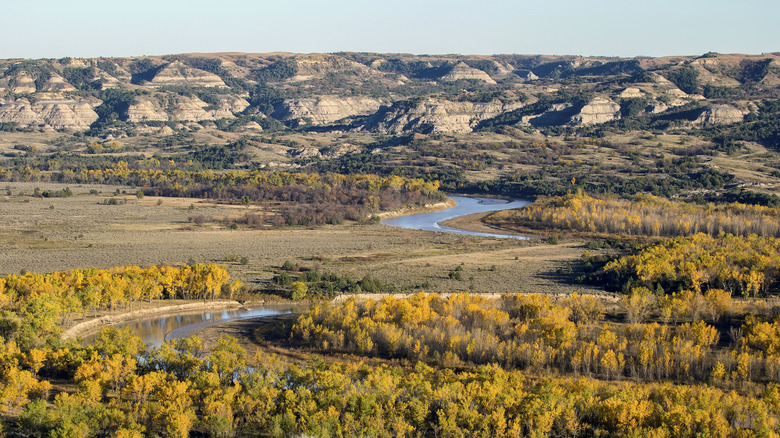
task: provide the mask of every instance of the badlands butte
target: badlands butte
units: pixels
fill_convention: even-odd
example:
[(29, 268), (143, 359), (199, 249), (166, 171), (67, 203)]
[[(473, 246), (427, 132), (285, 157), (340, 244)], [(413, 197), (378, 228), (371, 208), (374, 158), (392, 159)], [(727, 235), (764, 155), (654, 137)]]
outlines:
[[(410, 132), (467, 133), (491, 124), (527, 127), (596, 125), (641, 115), (668, 115), (664, 120), (683, 121), (693, 125), (731, 124), (757, 110), (755, 99), (780, 85), (780, 57), (775, 54), (756, 56), (708, 54), (696, 57), (642, 58), (627, 59), (565, 56), (424, 56), (358, 53), (320, 54), (224, 54), (192, 54), (155, 57), (0, 61), (0, 122), (7, 129), (86, 131), (107, 135), (164, 134), (229, 124), (232, 130), (255, 132), (284, 124), (289, 127), (316, 126), (324, 130), (361, 131), (391, 134)], [(625, 100), (642, 99), (643, 106), (625, 107)], [(692, 110), (672, 116), (669, 112), (684, 107)], [(158, 129), (162, 123), (172, 129)]]
[(106, 161), (133, 154), (166, 159), (182, 156), (195, 162), (207, 155), (209, 168), (311, 168), (316, 171), (393, 173), (439, 180), (443, 189), (530, 197), (581, 188), (590, 192), (651, 193), (669, 196), (710, 196), (719, 190), (748, 186), (757, 192), (772, 193), (778, 182), (778, 96), (780, 89), (780, 54), (755, 55), (709, 53), (699, 56), (619, 58), (528, 55), (465, 56), (361, 53), (307, 54), (274, 53), (270, 54), (220, 53), (124, 58), (1, 59), (0, 64), (0, 153), (7, 159), (26, 159), (33, 168), (48, 156), (92, 156)]

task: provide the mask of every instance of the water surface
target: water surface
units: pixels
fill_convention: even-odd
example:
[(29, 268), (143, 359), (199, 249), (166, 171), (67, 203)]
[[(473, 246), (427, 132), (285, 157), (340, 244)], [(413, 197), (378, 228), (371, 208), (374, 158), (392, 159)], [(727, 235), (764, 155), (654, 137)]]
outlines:
[[(187, 337), (196, 331), (209, 326), (241, 319), (254, 318), (290, 313), (294, 310), (291, 306), (267, 306), (260, 308), (243, 308), (208, 311), (190, 311), (178, 313), (152, 316), (141, 320), (135, 320), (117, 324), (113, 327), (121, 328), (130, 327), (149, 347), (159, 347), (164, 340)], [(84, 343), (88, 344), (96, 339), (97, 334), (84, 337)]]
[(531, 203), (525, 200), (514, 200), (510, 201), (499, 199), (459, 196), (448, 196), (458, 204), (448, 209), (429, 212), (412, 214), (389, 219), (381, 222), (385, 224), (404, 228), (443, 232), (447, 232), (490, 237), (524, 239), (529, 239), (525, 236), (471, 231), (444, 226), (439, 223), (469, 214), (491, 212), (523, 207)]

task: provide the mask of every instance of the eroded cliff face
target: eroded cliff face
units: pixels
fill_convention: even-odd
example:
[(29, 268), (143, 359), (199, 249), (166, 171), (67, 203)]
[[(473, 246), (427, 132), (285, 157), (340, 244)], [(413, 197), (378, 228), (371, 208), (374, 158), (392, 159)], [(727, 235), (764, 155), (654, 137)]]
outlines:
[(367, 120), (364, 129), (393, 134), (411, 131), (454, 133), (471, 132), (480, 121), (498, 116), (504, 112), (519, 108), (522, 104), (504, 104), (500, 101), (482, 102), (456, 102), (438, 99), (425, 99), (417, 101), (407, 101), (398, 103), (388, 108), (383, 108)]
[(389, 103), (385, 100), (362, 97), (350, 97), (322, 96), (317, 98), (299, 99), (288, 99), (282, 102), (274, 112), (274, 116), (284, 121), (298, 121), (315, 125), (329, 124), (350, 117), (373, 114), (384, 104)]
[(730, 105), (722, 104), (720, 105), (713, 105), (705, 108), (701, 115), (696, 119), (695, 124), (706, 125), (722, 125), (736, 123), (744, 120), (744, 117), (748, 112)]
[(579, 113), (572, 117), (572, 122), (583, 125), (591, 125), (605, 123), (620, 118), (620, 107), (617, 103), (605, 98), (597, 98), (583, 106)]
[(235, 114), (244, 110), (249, 104), (245, 99), (235, 96), (220, 96), (218, 103), (214, 105), (210, 105), (197, 97), (166, 94), (145, 95), (137, 97), (127, 110), (127, 121), (135, 123), (149, 121), (192, 121), (197, 122), (207, 120), (214, 120), (226, 118), (235, 118)]
[(6, 81), (5, 81), (7, 89), (11, 94), (19, 95), (35, 93), (36, 91), (34, 80), (27, 72), (22, 71), (17, 74), (8, 77)]
[[(695, 121), (687, 114), (677, 122), (707, 125), (734, 123), (743, 120), (748, 107), (776, 94), (780, 83), (780, 55), (719, 55), (715, 56), (623, 59), (594, 57), (498, 55), (493, 56), (424, 55), (360, 53), (317, 54), (256, 54), (224, 53), (135, 58), (94, 58), (51, 60), (0, 60), (0, 121), (42, 129), (86, 130), (98, 119), (94, 109), (104, 103), (99, 112), (109, 121), (122, 121), (116, 133), (103, 132), (100, 122), (95, 125), (100, 135), (120, 135), (144, 130), (146, 122), (173, 121), (200, 123), (202, 127), (217, 127), (209, 121), (242, 117), (242, 128), (254, 132), (279, 121), (293, 127), (311, 124), (319, 129), (376, 131), (395, 134), (414, 132), (470, 132), (481, 122), (497, 118), (497, 125), (519, 125), (532, 128), (566, 125), (595, 125), (621, 118), (620, 107), (630, 99), (636, 99), (630, 118), (676, 117), (675, 109), (699, 101), (703, 112)], [(710, 85), (737, 92), (745, 85), (765, 93), (758, 97), (708, 99), (696, 92)], [(699, 86), (685, 92), (668, 79), (670, 71), (691, 67), (698, 76)], [(539, 99), (555, 103), (548, 108), (508, 114)], [(588, 104), (579, 103), (581, 95), (593, 95)]]
[(99, 118), (93, 108), (94, 103), (72, 100), (40, 100), (32, 103), (26, 99), (18, 99), (0, 106), (0, 123), (15, 123), (21, 127), (41, 127), (62, 130), (86, 130)]
[(161, 68), (154, 76), (148, 84), (152, 86), (189, 86), (212, 87), (225, 87), (225, 84), (220, 77), (212, 73), (190, 67), (177, 60), (168, 64)]
[(488, 84), (496, 84), (496, 81), (491, 78), (488, 74), (481, 70), (473, 68), (462, 62), (460, 62), (453, 67), (448, 73), (441, 77), (441, 80), (446, 81), (455, 81), (463, 79), (468, 80), (470, 79), (482, 81)]

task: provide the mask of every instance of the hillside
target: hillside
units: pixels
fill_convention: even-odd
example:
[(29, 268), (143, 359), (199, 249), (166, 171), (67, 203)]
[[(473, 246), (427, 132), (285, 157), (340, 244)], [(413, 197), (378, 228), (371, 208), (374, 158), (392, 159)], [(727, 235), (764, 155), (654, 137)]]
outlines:
[[(7, 157), (20, 157), (33, 145), (38, 152), (97, 153), (116, 153), (139, 152), (171, 157), (203, 147), (229, 145), (241, 140), (246, 153), (229, 166), (301, 167), (335, 159), (339, 171), (389, 172), (382, 165), (406, 166), (412, 174), (429, 175), (432, 166), (441, 180), (456, 179), (444, 188), (478, 190), (479, 182), (500, 181), (504, 194), (543, 194), (539, 187), (508, 190), (506, 180), (520, 173), (540, 172), (539, 164), (578, 163), (559, 177), (577, 181), (593, 173), (587, 165), (608, 164), (615, 170), (637, 174), (655, 173), (658, 160), (677, 160), (698, 157), (699, 170), (732, 174), (736, 185), (758, 185), (758, 190), (771, 191), (778, 180), (775, 150), (780, 142), (776, 100), (780, 95), (780, 54), (746, 55), (708, 53), (697, 57), (619, 58), (527, 55), (468, 56), (355, 53), (316, 54), (264, 54), (220, 53), (131, 58), (0, 60), (0, 151)], [(744, 162), (718, 159), (719, 152), (737, 156), (742, 152), (752, 157)], [(585, 189), (599, 191), (610, 183), (601, 179)], [(358, 155), (358, 163), (344, 161)], [(642, 186), (632, 191), (654, 191)]]
[[(561, 101), (549, 108), (536, 107), (512, 124), (536, 126), (547, 125), (592, 125), (642, 114), (663, 114), (680, 107), (696, 105), (700, 117), (687, 116), (690, 123), (717, 124), (739, 122), (763, 98), (775, 95), (780, 81), (780, 55), (751, 56), (709, 54), (701, 57), (642, 59), (524, 56), (427, 56), (341, 53), (308, 55), (286, 54), (260, 55), (240, 54), (180, 55), (160, 57), (39, 60), (8, 60), (0, 62), (0, 122), (26, 128), (85, 130), (117, 121), (133, 124), (148, 122), (198, 122), (242, 117), (273, 118), (292, 126), (305, 124), (326, 125), (360, 116), (371, 116), (363, 120), (350, 120), (350, 129), (384, 132), (410, 131), (451, 132), (471, 131), (482, 121), (496, 118), (543, 100)], [(628, 99), (643, 99), (644, 107), (620, 111)], [(391, 123), (400, 116), (409, 121), (404, 126)]]

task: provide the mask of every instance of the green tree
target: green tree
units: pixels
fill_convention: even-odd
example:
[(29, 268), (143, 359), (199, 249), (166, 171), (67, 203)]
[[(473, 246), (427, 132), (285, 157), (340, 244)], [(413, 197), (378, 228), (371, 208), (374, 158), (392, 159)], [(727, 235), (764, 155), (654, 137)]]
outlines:
[(308, 288), (304, 282), (298, 281), (294, 281), (290, 286), (291, 298), (294, 300), (301, 300), (305, 298), (308, 292)]

